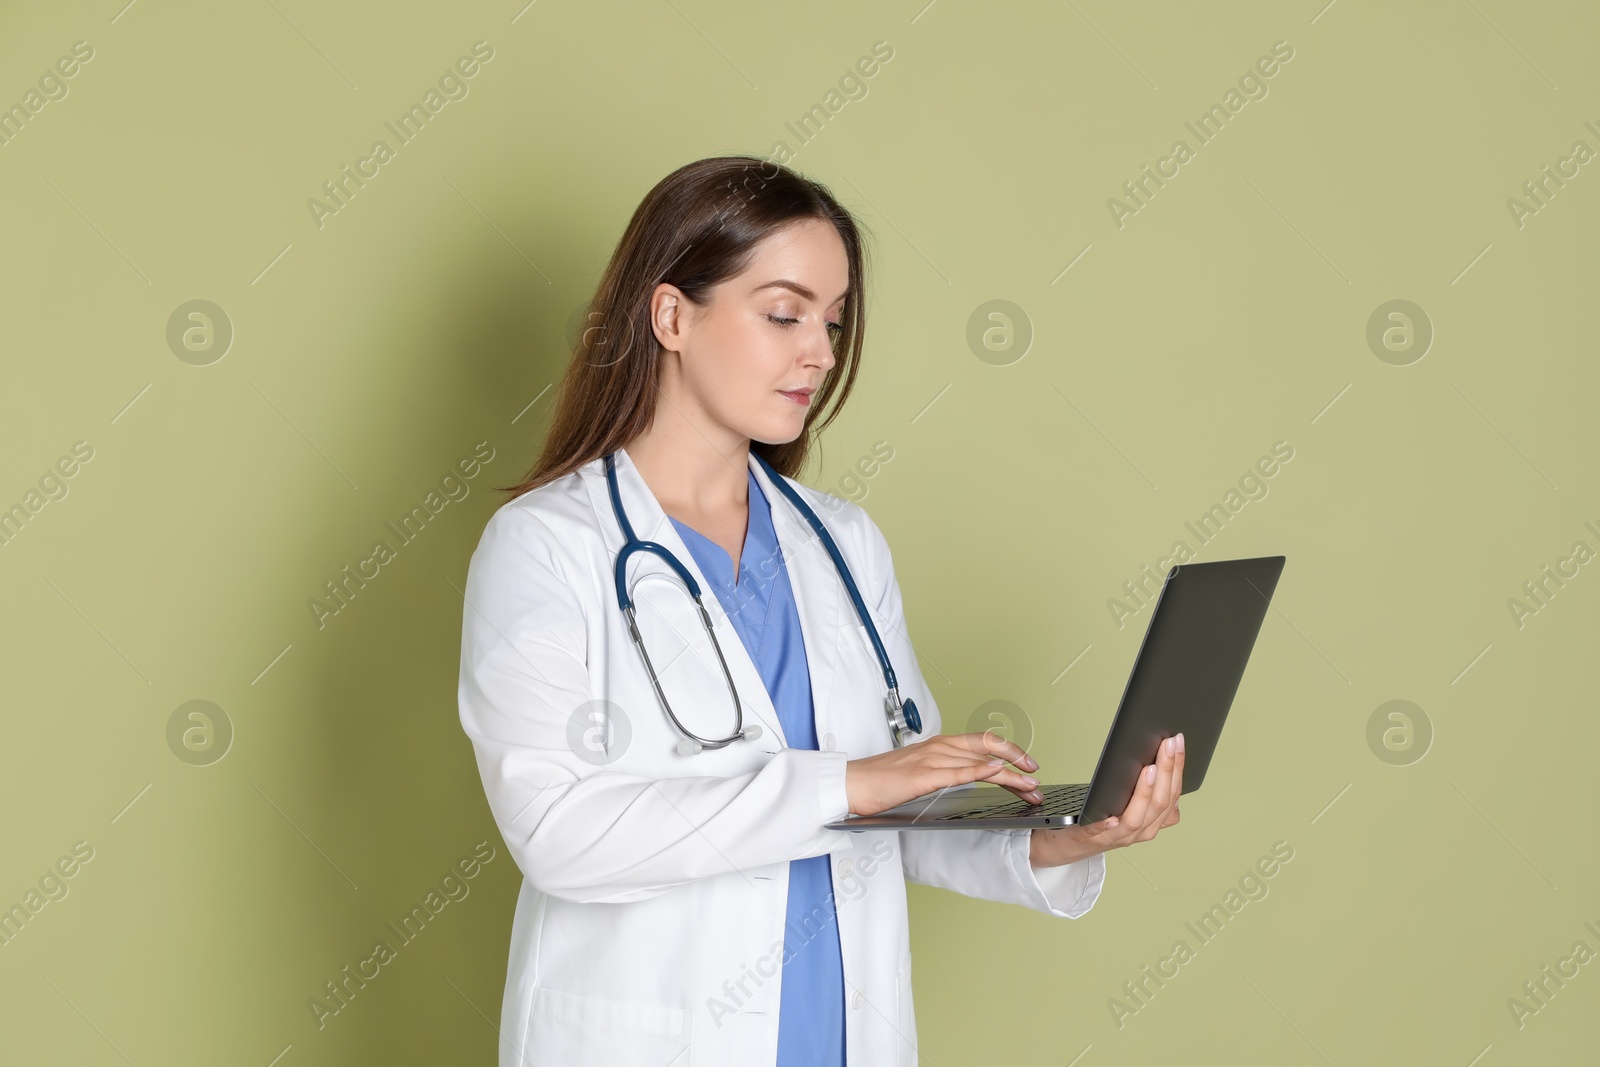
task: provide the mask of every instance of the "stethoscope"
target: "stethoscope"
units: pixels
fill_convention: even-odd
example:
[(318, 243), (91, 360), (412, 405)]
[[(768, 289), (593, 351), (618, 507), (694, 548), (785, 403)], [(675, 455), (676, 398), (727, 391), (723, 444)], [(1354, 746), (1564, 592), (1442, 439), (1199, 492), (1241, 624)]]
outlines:
[[(685, 737), (676, 747), (680, 755), (692, 756), (706, 749), (719, 749), (741, 739), (758, 740), (762, 732), (760, 725), (743, 726), (742, 705), (696, 580), (668, 548), (658, 543), (637, 540), (622, 504), (614, 464), (614, 452), (603, 457), (612, 507), (625, 540), (615, 563), (615, 585), (619, 606), (627, 620), (630, 634), (641, 655), (655, 692), (673, 726)], [(654, 554), (668, 564), (681, 580), (695, 603), (703, 627), (712, 642), (735, 708), (736, 728), (729, 736), (719, 739), (706, 739), (691, 732), (676, 716), (666, 698), (637, 626), (634, 604), (625, 580), (628, 558), (635, 552)], [(829, 554), (861, 620), (883, 672), (886, 688), (885, 711), (894, 747), (903, 747), (911, 736), (920, 733), (923, 725), (913, 700), (900, 700), (896, 677), (880, 637), (841, 553), (819, 518), (788, 483), (760, 455), (752, 453), (772, 482), (805, 518), (821, 540)]]

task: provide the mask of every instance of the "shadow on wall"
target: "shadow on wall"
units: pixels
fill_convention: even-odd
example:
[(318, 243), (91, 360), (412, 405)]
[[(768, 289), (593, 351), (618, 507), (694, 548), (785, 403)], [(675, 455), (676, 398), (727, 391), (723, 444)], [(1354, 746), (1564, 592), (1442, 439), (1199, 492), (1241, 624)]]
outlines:
[[(372, 294), (385, 319), (404, 308), (410, 363), (433, 369), (412, 379), (400, 418), (392, 410), (370, 414), (426, 437), (430, 460), (425, 468), (385, 470), (382, 482), (361, 489), (366, 512), (346, 538), (350, 566), (329, 581), (348, 590), (342, 607), (323, 587), (324, 613), (307, 606), (305, 643), (315, 664), (314, 704), (301, 710), (299, 805), (329, 814), (325, 833), (359, 891), (339, 880), (326, 898), (306, 904), (306, 950), (294, 967), (299, 984), (287, 993), (303, 1006), (292, 1041), (327, 1062), (382, 1067), (399, 1062), (494, 1062), (514, 903), (522, 880), (488, 812), (470, 743), (460, 728), (457, 701), (463, 589), (468, 562), (489, 516), (508, 498), (490, 487), (517, 481), (533, 462), (547, 426), (554, 389), (512, 421), (565, 367), (567, 322), (593, 282), (587, 266), (604, 235), (555, 233), (532, 204), (523, 220), (498, 219), (508, 235), (555, 284), (550, 284), (488, 227), (452, 248), (418, 248), (417, 261), (433, 265), (415, 281), (420, 292)], [(380, 540), (393, 550), (388, 562), (363, 564)], [(329, 554), (325, 531), (306, 526), (319, 554)], [(413, 506), (438, 513), (402, 522)], [(515, 196), (490, 199), (505, 216)], [(372, 575), (363, 585), (349, 581), (349, 573)]]

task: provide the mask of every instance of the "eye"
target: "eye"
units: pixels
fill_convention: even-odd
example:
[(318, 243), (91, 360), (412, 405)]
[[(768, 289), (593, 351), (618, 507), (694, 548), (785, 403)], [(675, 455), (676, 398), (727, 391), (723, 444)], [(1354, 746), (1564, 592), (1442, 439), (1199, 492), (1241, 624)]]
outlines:
[[(775, 324), (785, 328), (797, 324), (800, 320), (790, 317), (769, 315), (765, 316)], [(841, 322), (826, 322), (826, 328), (832, 337), (837, 338), (842, 334), (844, 327)]]

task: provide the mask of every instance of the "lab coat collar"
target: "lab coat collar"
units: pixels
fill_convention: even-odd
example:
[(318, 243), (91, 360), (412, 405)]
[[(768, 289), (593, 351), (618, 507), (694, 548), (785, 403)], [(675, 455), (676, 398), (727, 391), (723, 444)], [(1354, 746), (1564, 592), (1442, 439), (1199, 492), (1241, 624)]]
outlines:
[[(752, 454), (746, 459), (766, 498), (796, 604), (805, 645), (819, 745), (832, 736), (829, 701), (837, 659), (844, 590), (827, 550)], [(657, 542), (671, 551), (702, 587), (702, 596), (742, 702), (745, 721), (759, 723), (777, 743), (756, 742), (769, 751), (789, 745), (759, 671), (722, 608), (711, 585), (625, 449), (617, 449), (615, 464), (620, 497), (636, 538)], [(611, 506), (602, 457), (579, 469), (613, 563), (605, 579), (608, 602), (613, 603), (614, 562), (625, 540)], [(630, 560), (630, 573), (637, 564)]]

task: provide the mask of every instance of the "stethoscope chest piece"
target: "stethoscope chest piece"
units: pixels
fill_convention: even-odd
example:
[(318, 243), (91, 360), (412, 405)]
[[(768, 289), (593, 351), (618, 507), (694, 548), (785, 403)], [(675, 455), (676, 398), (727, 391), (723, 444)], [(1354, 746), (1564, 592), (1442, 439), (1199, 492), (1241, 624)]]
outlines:
[(911, 742), (922, 729), (922, 722), (914, 701), (908, 700), (900, 703), (897, 691), (892, 690), (885, 698), (885, 710), (894, 747), (900, 748)]

